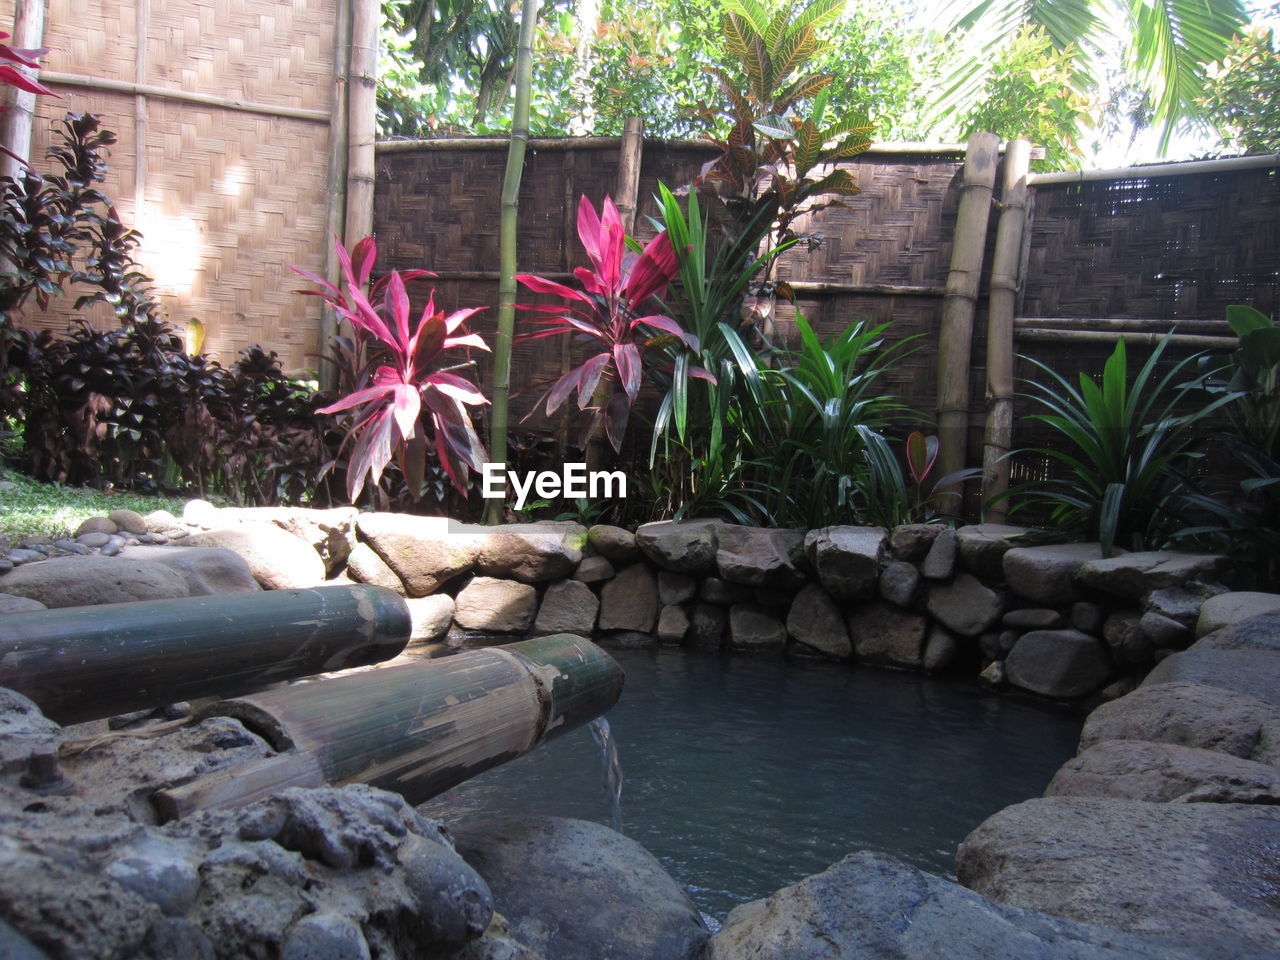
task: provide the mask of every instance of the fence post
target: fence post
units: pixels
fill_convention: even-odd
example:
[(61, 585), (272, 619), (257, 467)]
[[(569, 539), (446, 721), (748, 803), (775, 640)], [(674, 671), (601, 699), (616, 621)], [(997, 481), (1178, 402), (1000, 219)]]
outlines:
[[(1027, 230), (1027, 185), (1031, 148), (1030, 141), (1019, 139), (1007, 143), (1005, 148), (1001, 200), (990, 283), (986, 366), (988, 406), (983, 455), (983, 502), (1008, 490), (1010, 466), (1007, 456), (1012, 444), (1013, 402), (1013, 331), (1017, 293), (1022, 281), (1020, 274), (1024, 234)], [(1008, 514), (1007, 501), (1002, 501), (987, 509), (986, 518), (993, 522), (1005, 522)]]
[[(0, 122), (3, 132), (0, 136), (0, 144), (13, 154), (26, 160), (30, 159), (32, 129), (36, 106), (35, 94), (10, 87), (7, 101), (9, 105)], [(14, 14), (13, 36), (10, 42), (13, 47), (24, 49), (42, 48), (45, 20), (45, 0), (18, 0)], [(12, 156), (0, 154), (0, 175), (19, 180), (20, 164)], [(16, 70), (25, 75), (35, 76), (39, 73), (17, 65)]]
[(375, 174), (377, 40), (381, 11), (378, 0), (354, 0), (350, 45), (350, 65), (348, 75), (348, 155), (345, 242), (349, 246), (373, 233), (373, 213)]
[(625, 122), (622, 139), (615, 203), (627, 234), (633, 233), (636, 216), (641, 165), (643, 153), (643, 120), (637, 117), (628, 117)]
[[(345, 238), (348, 110), (347, 95), (351, 41), (351, 0), (337, 0), (334, 34), (334, 53), (332, 95), (330, 119), (330, 146), (327, 172), (326, 231), (323, 239), (325, 254), (325, 278), (341, 288), (340, 263), (332, 241), (334, 237)], [(332, 337), (337, 335), (339, 326), (336, 313), (329, 303), (323, 301), (318, 331), (317, 354), (324, 354)], [(317, 364), (320, 384), (323, 389), (332, 389), (338, 385), (337, 368), (332, 364)]]

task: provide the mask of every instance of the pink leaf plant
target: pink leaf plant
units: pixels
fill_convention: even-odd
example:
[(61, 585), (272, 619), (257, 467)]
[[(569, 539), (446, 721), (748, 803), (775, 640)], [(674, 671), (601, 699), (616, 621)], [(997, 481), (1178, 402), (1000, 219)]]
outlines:
[(354, 503), (367, 480), (376, 485), (394, 454), (414, 495), (422, 486), (428, 449), (433, 449), (454, 486), (465, 494), (469, 470), (479, 471), (487, 457), (466, 408), (489, 402), (472, 382), (441, 366), (444, 352), (459, 347), (489, 350), (481, 338), (462, 329), (463, 323), (481, 308), (463, 309), (447, 315), (435, 307), (433, 290), (417, 322), (412, 324), (406, 282), (432, 275), (425, 271), (390, 271), (366, 292), (376, 257), (376, 243), (371, 236), (360, 241), (348, 252), (335, 236), (335, 246), (343, 272), (345, 290), (312, 273), (292, 266), (293, 270), (321, 289), (294, 291), (321, 297), (373, 348), (370, 355), (375, 366), (366, 384), (317, 412), (328, 414), (356, 410), (345, 442), (354, 442), (347, 469), (348, 494)]
[[(646, 350), (674, 339), (697, 354), (699, 339), (666, 314), (643, 312), (652, 298), (661, 297), (680, 267), (666, 230), (654, 237), (638, 255), (628, 250), (620, 216), (611, 198), (605, 197), (599, 214), (585, 195), (579, 202), (577, 222), (579, 237), (592, 265), (574, 270), (582, 287), (581, 291), (535, 275), (517, 274), (515, 279), (534, 292), (555, 295), (572, 302), (568, 305), (522, 304), (518, 308), (545, 316), (532, 322), (541, 329), (520, 336), (522, 340), (569, 334), (586, 341), (594, 352), (585, 361), (558, 379), (546, 393), (545, 409), (549, 417), (576, 391), (579, 409), (593, 411), (592, 429), (602, 418), (609, 441), (619, 451), (631, 411), (639, 393)], [(690, 367), (690, 375), (713, 379), (711, 374), (699, 367)], [(607, 387), (607, 397), (596, 399), (601, 383)]]

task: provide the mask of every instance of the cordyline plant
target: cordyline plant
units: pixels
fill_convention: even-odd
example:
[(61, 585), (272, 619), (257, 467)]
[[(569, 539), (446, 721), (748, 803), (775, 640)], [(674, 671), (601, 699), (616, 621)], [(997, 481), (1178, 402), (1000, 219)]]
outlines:
[[(56, 93), (9, 64), (16, 64), (33, 69), (39, 69), (39, 58), (47, 54), (47, 49), (25, 49), (12, 47), (5, 43), (0, 43), (0, 84), (11, 86), (30, 93), (58, 97)], [(25, 165), (26, 161), (1, 145), (0, 151)], [(0, 41), (4, 41), (12, 37), (9, 33), (0, 31)], [(1, 112), (8, 107), (0, 107)]]
[[(578, 267), (574, 272), (584, 288), (580, 291), (534, 275), (520, 274), (514, 278), (532, 291), (560, 296), (578, 305), (520, 305), (520, 309), (553, 316), (533, 322), (543, 328), (520, 337), (524, 340), (567, 334), (580, 335), (600, 351), (558, 379), (546, 395), (545, 408), (549, 417), (576, 391), (579, 409), (593, 411), (592, 430), (603, 420), (606, 435), (615, 451), (620, 450), (632, 406), (638, 397), (645, 352), (653, 347), (678, 342), (696, 355), (699, 349), (699, 339), (666, 314), (643, 314), (647, 302), (662, 295), (679, 268), (669, 235), (665, 230), (652, 239), (640, 254), (630, 253), (620, 216), (611, 198), (605, 197), (600, 214), (584, 195), (578, 208), (578, 233), (593, 268)], [(689, 375), (714, 380), (702, 367), (689, 367)]]
[(459, 347), (489, 348), (478, 335), (458, 334), (463, 323), (481, 308), (462, 309), (447, 316), (435, 307), (433, 290), (418, 321), (412, 325), (405, 281), (429, 275), (426, 271), (389, 272), (365, 294), (376, 257), (376, 242), (368, 236), (348, 251), (334, 238), (345, 281), (345, 292), (316, 275), (292, 266), (293, 270), (321, 288), (295, 292), (320, 296), (372, 346), (372, 362), (377, 363), (370, 384), (317, 411), (328, 414), (356, 409), (345, 443), (354, 440), (347, 468), (347, 489), (353, 503), (369, 479), (376, 485), (394, 454), (414, 495), (423, 488), (428, 451), (431, 445), (454, 487), (465, 493), (469, 471), (480, 471), (486, 455), (465, 408), (489, 403), (474, 384), (440, 365), (444, 351)]

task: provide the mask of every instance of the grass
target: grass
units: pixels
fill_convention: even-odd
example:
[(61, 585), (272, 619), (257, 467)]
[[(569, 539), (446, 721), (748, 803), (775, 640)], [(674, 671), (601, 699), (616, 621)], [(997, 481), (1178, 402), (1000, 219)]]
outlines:
[(185, 500), (160, 496), (145, 496), (129, 492), (105, 492), (89, 488), (75, 488), (38, 482), (0, 463), (0, 481), (6, 482), (6, 487), (0, 491), (0, 535), (6, 536), (12, 546), (18, 546), (32, 538), (50, 537), (54, 539), (69, 536), (82, 521), (90, 517), (103, 516), (116, 509), (132, 509), (144, 515), (158, 509), (166, 509), (180, 516)]

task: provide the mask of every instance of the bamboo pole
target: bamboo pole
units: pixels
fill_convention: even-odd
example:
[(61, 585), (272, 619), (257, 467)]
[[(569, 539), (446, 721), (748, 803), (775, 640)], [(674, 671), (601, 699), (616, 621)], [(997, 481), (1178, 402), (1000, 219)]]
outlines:
[(1016, 328), (1148, 331), (1158, 332), (1199, 333), (1231, 335), (1230, 324), (1225, 320), (1184, 320), (1137, 318), (1053, 318), (1019, 317), (1013, 321)]
[(378, 0), (353, 0), (349, 71), (347, 84), (348, 102), (348, 147), (345, 240), (348, 247), (373, 233), (373, 212), (375, 177), (376, 109), (376, 66), (378, 29), (381, 9)]
[(628, 117), (625, 122), (620, 154), (618, 176), (615, 200), (625, 231), (629, 234), (634, 233), (643, 150), (643, 120), (637, 117)]
[(1239, 338), (1228, 336), (1209, 336), (1116, 330), (1040, 329), (1023, 327), (1016, 330), (1017, 339), (1035, 341), (1113, 344), (1122, 337), (1127, 345), (1155, 345), (1167, 338), (1172, 344), (1195, 349), (1232, 350), (1239, 348)]
[[(988, 408), (983, 455), (983, 501), (987, 502), (1008, 490), (1010, 469), (1008, 455), (1012, 447), (1014, 388), (1013, 365), (1014, 323), (1017, 293), (1021, 283), (1019, 272), (1024, 234), (1029, 227), (1027, 220), (1027, 175), (1029, 171), (1031, 143), (1019, 138), (1007, 144), (1004, 159), (1000, 213), (993, 256), (989, 295), (986, 367)], [(1008, 513), (1008, 503), (1003, 500), (987, 508), (986, 516), (993, 522), (1004, 522)]]
[[(494, 346), (494, 364), (489, 443), (490, 462), (506, 464), (507, 434), (509, 423), (510, 368), (514, 323), (518, 235), (518, 205), (529, 127), (533, 46), (538, 10), (536, 0), (522, 0), (520, 30), (516, 69), (516, 93), (506, 167), (501, 197), (499, 245), (500, 273), (499, 285), (498, 326)], [(494, 497), (486, 503), (484, 519), (489, 525), (502, 521), (504, 501)]]
[[(13, 154), (29, 161), (36, 104), (36, 94), (10, 87), (10, 94), (6, 99), (8, 108), (0, 117), (0, 144)], [(45, 0), (16, 0), (11, 46), (21, 49), (37, 49), (42, 47), (45, 22)], [(14, 157), (0, 153), (0, 175), (17, 179), (22, 166)], [(35, 78), (40, 72), (13, 64), (14, 69)]]
[(138, 0), (135, 11), (135, 48), (134, 119), (134, 224), (145, 233), (147, 227), (146, 223), (147, 149), (149, 118), (148, 102), (146, 92), (149, 67), (150, 0)]
[[(348, 129), (347, 93), (351, 43), (352, 17), (351, 0), (338, 0), (334, 30), (334, 53), (326, 195), (326, 230), (323, 239), (325, 254), (325, 276), (331, 283), (340, 286), (341, 274), (340, 262), (333, 241), (346, 236), (346, 190)], [(322, 302), (318, 331), (317, 354), (324, 355), (332, 338), (338, 334), (338, 320), (333, 307), (327, 302)], [(333, 389), (337, 384), (337, 368), (332, 364), (322, 363), (317, 365), (321, 389)]]
[(1266, 155), (1226, 158), (1213, 160), (1177, 162), (1098, 170), (1034, 173), (1029, 176), (1028, 183), (1032, 186), (1126, 179), (1136, 179), (1216, 173), (1280, 166), (1280, 153)]
[(939, 439), (938, 463), (940, 475), (946, 475), (965, 468), (968, 424), (969, 380), (973, 324), (982, 266), (987, 226), (996, 172), (999, 140), (994, 134), (979, 132), (970, 136), (964, 165), (950, 267), (943, 304), (938, 346), (937, 391), (937, 431)]
[[(410, 152), (420, 150), (483, 150), (498, 149), (507, 146), (507, 139), (491, 137), (469, 137), (465, 138), (438, 138), (423, 140), (392, 140), (380, 141), (377, 146), (378, 152)], [(962, 157), (966, 149), (966, 144), (940, 143), (921, 143), (886, 141), (873, 144), (864, 151), (863, 155), (910, 155), (950, 160)], [(623, 138), (618, 136), (587, 136), (589, 137), (531, 138), (528, 144), (532, 150), (571, 150), (605, 148), (618, 148)], [(710, 154), (722, 153), (722, 148), (707, 140), (651, 137), (646, 139), (647, 145), (664, 148), (700, 150)], [(1043, 148), (1034, 148), (1033, 159), (1043, 159)]]

